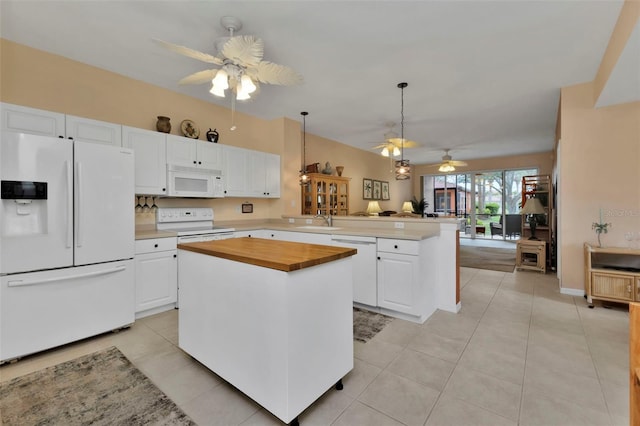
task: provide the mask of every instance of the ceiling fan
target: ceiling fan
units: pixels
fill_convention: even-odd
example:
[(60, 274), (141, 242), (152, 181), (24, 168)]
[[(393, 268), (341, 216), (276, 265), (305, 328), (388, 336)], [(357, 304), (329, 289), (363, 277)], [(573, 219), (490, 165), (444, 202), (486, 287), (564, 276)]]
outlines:
[(220, 21), (221, 25), (229, 32), (229, 36), (220, 38), (215, 41), (216, 55), (203, 53), (193, 49), (156, 39), (153, 40), (160, 45), (174, 52), (200, 61), (218, 66), (217, 68), (200, 71), (185, 77), (178, 84), (195, 84), (212, 83), (211, 93), (220, 97), (225, 97), (225, 90), (229, 89), (234, 95), (231, 100), (247, 100), (257, 88), (259, 83), (282, 85), (296, 85), (302, 82), (302, 76), (289, 67), (262, 60), (264, 52), (264, 43), (262, 39), (251, 35), (242, 35), (234, 36), (234, 33), (242, 28), (242, 23), (238, 18), (230, 16), (223, 16)]
[(401, 148), (413, 148), (419, 146), (417, 142), (409, 140), (404, 140), (398, 136), (398, 134), (393, 131), (393, 126), (394, 128), (396, 123), (390, 122), (385, 125), (390, 128), (384, 135), (384, 142), (381, 143), (371, 148), (375, 150), (382, 148), (381, 155), (387, 157), (395, 157), (401, 155)]
[(438, 167), (438, 171), (448, 173), (456, 170), (455, 166), (456, 167), (462, 167), (467, 166), (467, 162), (452, 160), (452, 158), (449, 154), (450, 149), (445, 149), (445, 154), (442, 158), (442, 163), (433, 167)]

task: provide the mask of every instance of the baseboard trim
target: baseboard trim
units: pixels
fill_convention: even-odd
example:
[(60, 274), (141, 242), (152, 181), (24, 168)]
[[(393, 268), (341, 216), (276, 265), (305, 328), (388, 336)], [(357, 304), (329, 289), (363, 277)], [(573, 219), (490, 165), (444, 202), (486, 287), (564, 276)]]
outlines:
[(585, 294), (584, 290), (580, 289), (568, 288), (561, 288), (559, 293), (574, 296), (583, 297)]

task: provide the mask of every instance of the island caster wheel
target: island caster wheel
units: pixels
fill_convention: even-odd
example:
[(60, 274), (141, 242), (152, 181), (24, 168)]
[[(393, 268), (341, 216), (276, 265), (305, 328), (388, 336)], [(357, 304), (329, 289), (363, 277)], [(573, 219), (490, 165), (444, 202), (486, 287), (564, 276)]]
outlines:
[(289, 424), (291, 426), (299, 426), (299, 421), (297, 417), (296, 418), (292, 420)]
[(586, 294), (583, 296), (586, 300), (587, 299), (587, 295)]
[(343, 389), (343, 384), (341, 379), (336, 383), (335, 388), (335, 389), (339, 391)]
[(588, 306), (590, 308), (588, 309), (593, 309), (594, 307), (594, 305), (592, 304)]

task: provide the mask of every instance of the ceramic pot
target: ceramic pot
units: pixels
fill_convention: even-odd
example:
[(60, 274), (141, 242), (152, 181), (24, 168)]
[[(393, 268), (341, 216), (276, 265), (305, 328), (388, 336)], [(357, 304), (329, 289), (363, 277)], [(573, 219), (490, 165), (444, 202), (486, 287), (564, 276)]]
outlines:
[(342, 176), (342, 171), (343, 173), (344, 166), (336, 166), (335, 168), (338, 176)]
[(170, 133), (171, 129), (171, 127), (170, 118), (165, 116), (158, 116), (157, 119), (156, 127), (157, 131), (165, 133)]
[(216, 129), (211, 130), (211, 127), (207, 133), (206, 132), (206, 137), (209, 142), (217, 143), (219, 138), (219, 134)]

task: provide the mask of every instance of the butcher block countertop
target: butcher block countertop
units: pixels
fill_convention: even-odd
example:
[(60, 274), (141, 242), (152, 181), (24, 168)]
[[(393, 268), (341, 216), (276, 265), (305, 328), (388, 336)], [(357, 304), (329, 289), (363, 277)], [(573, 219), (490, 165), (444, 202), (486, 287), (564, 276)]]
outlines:
[(345, 258), (356, 254), (358, 250), (349, 248), (292, 242), (274, 240), (268, 239), (243, 237), (237, 238), (182, 244), (178, 244), (178, 249), (190, 251), (277, 270), (289, 272)]

